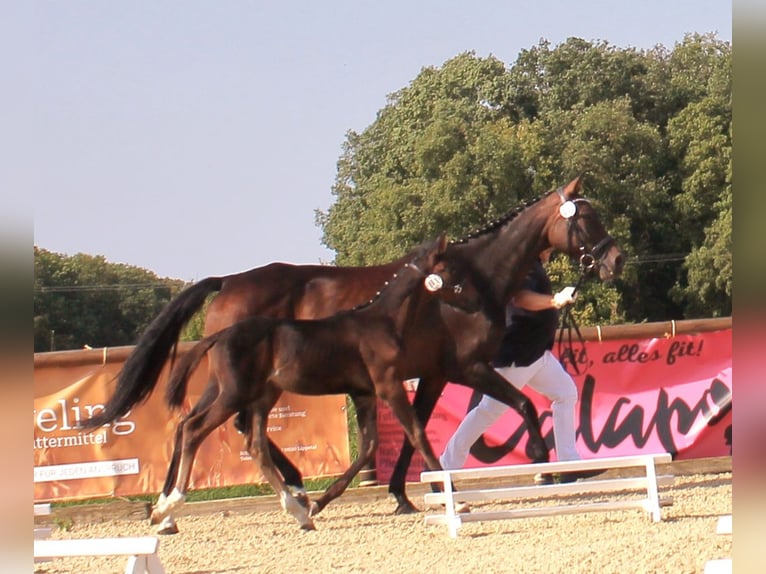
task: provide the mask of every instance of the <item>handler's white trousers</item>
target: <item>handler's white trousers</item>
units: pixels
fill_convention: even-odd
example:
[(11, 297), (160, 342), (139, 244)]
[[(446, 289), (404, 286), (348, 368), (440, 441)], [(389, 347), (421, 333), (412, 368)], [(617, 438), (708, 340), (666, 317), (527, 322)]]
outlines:
[[(576, 447), (575, 409), (578, 397), (576, 384), (550, 351), (546, 351), (538, 360), (528, 366), (521, 367), (515, 366), (497, 368), (496, 371), (517, 388), (521, 390), (526, 385), (551, 400), (555, 448), (558, 460), (580, 460)], [(509, 407), (485, 394), (480, 402), (466, 415), (447, 444), (440, 458), (440, 462), (443, 468), (448, 469), (462, 468), (474, 443)]]

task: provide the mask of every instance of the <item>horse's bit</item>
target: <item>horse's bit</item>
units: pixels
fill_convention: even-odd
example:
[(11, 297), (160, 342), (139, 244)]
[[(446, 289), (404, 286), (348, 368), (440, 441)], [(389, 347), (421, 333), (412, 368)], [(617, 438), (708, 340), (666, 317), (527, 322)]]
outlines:
[(576, 225), (576, 220), (583, 216), (578, 216), (578, 212), (577, 203), (590, 203), (586, 198), (577, 198), (573, 200), (568, 200), (563, 196), (563, 191), (560, 187), (557, 191), (561, 200), (561, 204), (559, 208), (559, 213), (568, 223), (568, 239), (571, 247), (574, 237), (578, 238), (580, 254), (579, 263), (581, 271), (581, 281), (583, 275), (594, 268), (603, 264), (602, 260), (606, 254), (608, 246), (614, 243), (614, 238), (607, 234), (604, 238), (591, 248), (590, 252), (586, 252), (586, 246), (587, 242), (580, 227)]

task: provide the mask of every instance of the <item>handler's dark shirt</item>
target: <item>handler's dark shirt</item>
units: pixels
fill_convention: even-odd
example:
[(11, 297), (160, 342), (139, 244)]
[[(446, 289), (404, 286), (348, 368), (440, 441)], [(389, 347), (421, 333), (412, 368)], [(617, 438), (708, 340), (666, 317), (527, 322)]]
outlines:
[[(540, 358), (546, 350), (550, 350), (553, 346), (559, 318), (558, 310), (554, 308), (537, 311), (528, 311), (509, 304), (506, 309), (506, 330), (498, 353), (493, 362), (494, 367), (505, 367), (514, 364), (518, 366), (528, 366)], [(530, 271), (520, 289), (529, 290), (543, 294), (552, 295), (551, 283), (541, 263), (537, 262)]]

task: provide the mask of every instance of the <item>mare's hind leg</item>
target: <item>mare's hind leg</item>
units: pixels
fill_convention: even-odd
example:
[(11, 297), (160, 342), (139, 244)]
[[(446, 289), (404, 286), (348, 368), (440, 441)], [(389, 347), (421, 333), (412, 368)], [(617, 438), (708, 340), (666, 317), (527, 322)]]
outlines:
[[(276, 466), (282, 475), (287, 485), (296, 495), (302, 503), (308, 507), (308, 500), (301, 472), (269, 438), (269, 451)], [(233, 423), (236, 430), (245, 436), (248, 443), (252, 440), (252, 418), (250, 406), (239, 411), (234, 418)]]
[(378, 445), (377, 422), (377, 410), (376, 397), (372, 394), (362, 396), (351, 396), (356, 409), (357, 424), (360, 432), (361, 443), (359, 456), (345, 472), (329, 486), (319, 498), (311, 504), (311, 516), (316, 515), (330, 502), (341, 495), (347, 488), (351, 481), (366, 464), (372, 460)]
[[(287, 485), (302, 505), (308, 508), (310, 503), (305, 488), (301, 472), (283, 452), (280, 448), (276, 446), (270, 438), (267, 438), (269, 451), (273, 461)], [(234, 419), (234, 425), (237, 430), (245, 436), (246, 444), (246, 449), (251, 449), (253, 434), (252, 409), (250, 406), (239, 411)]]
[[(389, 482), (389, 492), (395, 499), (397, 503), (395, 515), (417, 513), (418, 510), (406, 495), (406, 477), (414, 452), (413, 446), (405, 434), (400, 452)], [(425, 426), (429, 420), (438, 399), (446, 384), (444, 380), (424, 379), (419, 381), (412, 406), (421, 425)]]
[(159, 500), (153, 510), (151, 517), (151, 524), (158, 524), (175, 509), (179, 507), (184, 503), (193, 464), (198, 448), (205, 438), (216, 428), (225, 422), (235, 411), (225, 405), (225, 401), (219, 396), (215, 397), (211, 404), (199, 409), (195, 407), (182, 426), (180, 432), (181, 451), (177, 474), (172, 491)]
[(315, 530), (314, 524), (306, 507), (292, 494), (274, 465), (271, 455), (271, 449), (267, 438), (266, 429), (268, 414), (276, 401), (280, 393), (277, 393), (273, 400), (269, 400), (265, 397), (250, 409), (252, 416), (251, 439), (248, 446), (253, 460), (259, 464), (261, 471), (280, 499), (283, 509), (293, 515), (304, 530)]
[(289, 459), (278, 446), (273, 443), (271, 439), (267, 439), (270, 454), (274, 463), (281, 474), (287, 486), (299, 502), (308, 509), (310, 502), (306, 492), (301, 472)]

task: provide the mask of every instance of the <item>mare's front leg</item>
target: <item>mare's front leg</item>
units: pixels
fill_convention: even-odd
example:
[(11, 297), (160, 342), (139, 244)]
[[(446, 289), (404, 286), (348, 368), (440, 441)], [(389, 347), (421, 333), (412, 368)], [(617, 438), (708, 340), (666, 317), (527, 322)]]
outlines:
[[(417, 513), (418, 510), (406, 495), (406, 477), (414, 452), (413, 446), (405, 434), (400, 452), (389, 482), (389, 492), (395, 499), (397, 503), (395, 514), (408, 514)], [(425, 426), (430, 418), (439, 397), (446, 384), (444, 380), (422, 378), (418, 384), (412, 406), (421, 425)]]
[(377, 418), (377, 410), (376, 397), (372, 395), (355, 396), (351, 395), (352, 400), (355, 406), (357, 422), (361, 442), (359, 455), (349, 468), (325, 490), (321, 497), (311, 504), (311, 516), (316, 515), (330, 502), (341, 495), (347, 488), (351, 481), (365, 465), (369, 463), (373, 458), (378, 445)]
[(541, 430), (538, 414), (533, 402), (522, 392), (507, 381), (487, 363), (476, 363), (466, 370), (466, 375), (463, 381), (456, 381), (504, 403), (518, 412), (525, 422), (529, 438), (526, 448), (526, 454), (534, 463), (550, 461), (550, 455)]

